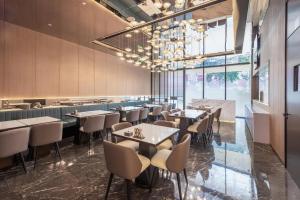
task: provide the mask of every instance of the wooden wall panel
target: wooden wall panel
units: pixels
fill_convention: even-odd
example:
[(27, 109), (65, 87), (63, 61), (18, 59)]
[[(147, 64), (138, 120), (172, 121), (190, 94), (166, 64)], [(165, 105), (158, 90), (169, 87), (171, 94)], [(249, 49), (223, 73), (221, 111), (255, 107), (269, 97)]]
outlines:
[(94, 68), (94, 50), (84, 47), (80, 46), (79, 49), (79, 57), (78, 55), (79, 62), (78, 60), (79, 68), (79, 96), (93, 96), (94, 94), (95, 75)]
[(46, 35), (46, 34), (39, 33), (37, 34), (36, 57), (36, 96), (46, 96), (54, 97), (59, 95), (60, 72), (59, 67), (60, 69), (60, 58), (61, 40), (57, 40), (56, 38)]
[(79, 92), (78, 90), (79, 82), (78, 78), (79, 79), (78, 52), (78, 45), (76, 44), (65, 41), (62, 42), (61, 51), (61, 55), (60, 61), (61, 59), (60, 68), (60, 96), (77, 96)]
[(271, 144), (273, 148), (280, 158), (283, 163), (285, 155), (284, 151), (285, 147), (284, 126), (284, 119), (283, 114), (285, 111), (285, 1), (279, 0), (272, 0), (269, 7), (265, 18), (263, 22), (262, 29), (262, 36), (261, 61), (261, 65), (265, 65), (270, 61), (270, 87), (269, 95), (270, 99), (269, 104), (269, 109), (271, 116), (271, 134), (270, 136), (271, 140)]
[(5, 32), (5, 43), (4, 80), (4, 97), (30, 97), (34, 96), (35, 76), (35, 35), (28, 29), (17, 26), (9, 23), (5, 23)]
[(98, 96), (104, 95), (104, 96), (108, 94), (107, 89), (108, 85), (110, 85), (110, 84), (107, 80), (107, 75), (109, 72), (109, 67), (107, 67), (107, 55), (101, 52), (99, 52), (95, 51), (95, 95), (100, 95)]

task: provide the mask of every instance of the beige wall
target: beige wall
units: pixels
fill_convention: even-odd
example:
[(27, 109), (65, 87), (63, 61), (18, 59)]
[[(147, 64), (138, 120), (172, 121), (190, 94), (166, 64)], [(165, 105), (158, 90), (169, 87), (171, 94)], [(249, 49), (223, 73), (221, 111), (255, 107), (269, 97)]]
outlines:
[(64, 40), (26, 28), (9, 23), (1, 21), (0, 26), (1, 47), (0, 56), (0, 98), (18, 98), (49, 97), (92, 96), (146, 95), (150, 94), (150, 74), (149, 70), (145, 70), (126, 63), (118, 59), (117, 57)]
[(270, 111), (271, 115), (271, 127), (270, 134), (271, 144), (273, 148), (283, 162), (284, 162), (284, 148), (285, 150), (284, 143), (285, 145), (284, 138), (284, 119), (283, 114), (285, 110), (285, 42), (285, 0), (270, 0), (270, 5), (269, 7), (261, 29), (262, 33), (261, 63), (261, 65), (265, 65), (270, 59), (270, 89), (269, 93), (270, 101), (268, 110)]

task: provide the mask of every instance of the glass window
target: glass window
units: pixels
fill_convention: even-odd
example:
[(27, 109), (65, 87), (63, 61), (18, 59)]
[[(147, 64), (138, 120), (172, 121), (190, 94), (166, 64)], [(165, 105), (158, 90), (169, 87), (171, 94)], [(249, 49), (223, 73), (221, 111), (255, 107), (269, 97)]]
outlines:
[(204, 97), (207, 99), (213, 99), (224, 100), (225, 98), (225, 67), (223, 66), (221, 67), (209, 67), (204, 69)]
[(236, 108), (236, 116), (243, 116), (245, 115), (244, 110), (244, 105), (250, 103), (250, 98), (251, 100), (250, 93), (250, 65), (237, 65), (233, 66), (227, 66), (226, 81), (226, 85), (227, 99), (230, 100), (235, 100)]
[(232, 17), (228, 17), (230, 18), (227, 18), (227, 36), (226, 47), (226, 51), (229, 51), (234, 50), (234, 38), (233, 25), (233, 21)]
[(206, 36), (204, 39), (205, 44), (204, 48), (205, 54), (213, 53), (224, 52), (225, 50), (225, 23), (221, 24), (220, 24), (216, 22), (208, 25), (208, 30), (205, 32)]
[(204, 80), (203, 73), (203, 68), (200, 68), (196, 69), (186, 70), (186, 105), (187, 105), (191, 104), (193, 100), (198, 99), (203, 99), (203, 78)]

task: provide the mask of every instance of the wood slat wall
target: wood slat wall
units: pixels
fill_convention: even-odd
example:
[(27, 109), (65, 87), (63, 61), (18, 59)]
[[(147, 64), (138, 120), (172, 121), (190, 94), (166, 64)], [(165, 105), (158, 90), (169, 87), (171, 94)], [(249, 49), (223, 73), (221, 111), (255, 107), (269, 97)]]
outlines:
[(0, 55), (0, 98), (23, 98), (87, 96), (110, 96), (133, 95), (150, 95), (150, 74), (149, 70), (142, 69), (121, 61), (117, 57), (61, 39), (20, 26), (0, 20), (0, 27), (1, 48)]

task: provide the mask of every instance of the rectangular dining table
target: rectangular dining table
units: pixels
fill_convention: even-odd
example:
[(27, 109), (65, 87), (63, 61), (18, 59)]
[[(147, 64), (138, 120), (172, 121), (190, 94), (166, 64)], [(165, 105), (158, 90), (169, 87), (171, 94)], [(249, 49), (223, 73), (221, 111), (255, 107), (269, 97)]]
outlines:
[(19, 128), (26, 127), (26, 125), (22, 123), (17, 120), (13, 120), (9, 121), (4, 121), (0, 122), (0, 132), (9, 130)]
[(60, 119), (52, 117), (46, 116), (41, 117), (29, 118), (17, 120), (19, 122), (27, 126), (31, 126), (45, 123), (49, 123), (54, 122), (61, 121)]
[[(151, 124), (143, 123), (128, 128), (113, 132), (112, 135), (114, 136), (121, 137), (125, 139), (134, 141), (139, 143), (139, 154), (143, 155), (151, 159), (156, 152), (156, 147), (163, 142), (168, 139), (172, 137), (180, 131), (180, 129), (174, 128), (165, 127)], [(152, 174), (153, 170), (152, 166), (147, 170), (149, 171), (144, 172), (138, 177), (137, 177), (135, 181), (139, 186), (146, 187), (149, 185), (149, 174)], [(142, 139), (134, 137), (134, 130), (136, 128), (140, 128), (143, 136), (145, 137)], [(125, 132), (129, 132), (128, 131), (133, 133), (133, 134), (132, 136), (127, 136), (126, 137)], [(154, 176), (157, 177), (157, 175)]]
[(76, 114), (74, 113), (68, 113), (64, 115), (66, 116), (76, 118), (76, 122), (77, 130), (75, 133), (74, 138), (74, 143), (76, 144), (80, 144), (80, 139), (79, 135), (80, 135), (79, 129), (81, 125), (81, 120), (83, 120), (88, 117), (92, 116), (103, 115), (111, 114), (114, 112), (102, 110), (95, 110), (93, 111), (77, 112)]

